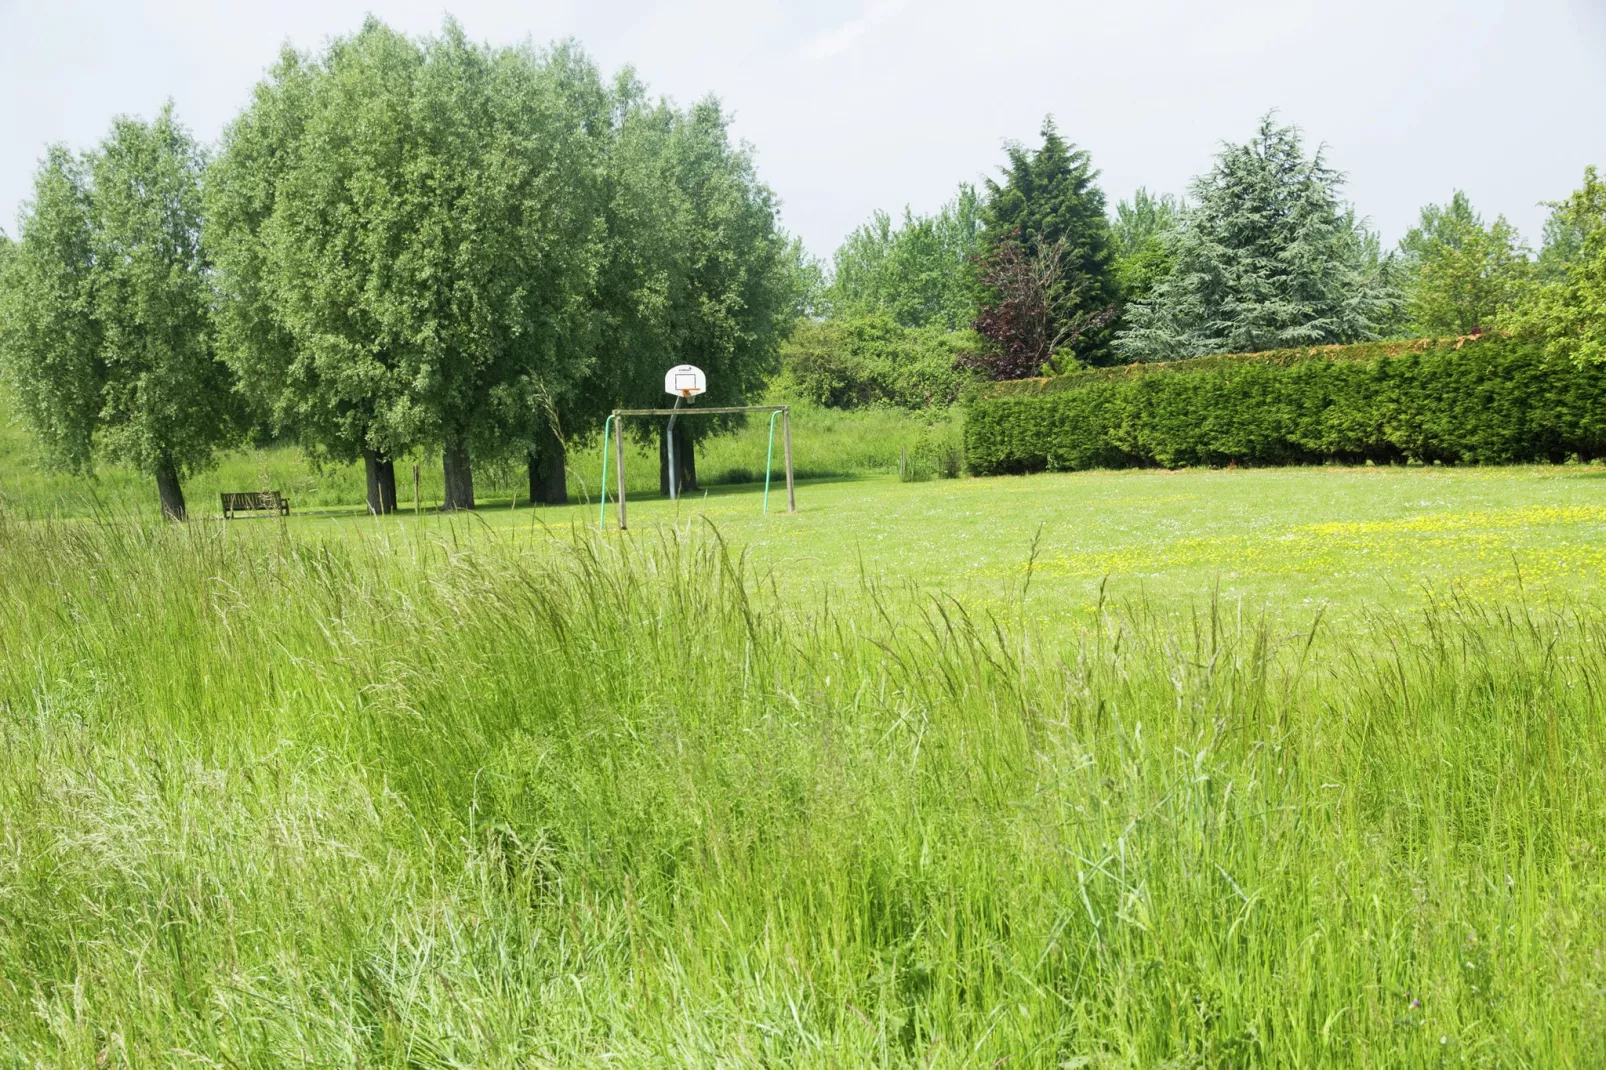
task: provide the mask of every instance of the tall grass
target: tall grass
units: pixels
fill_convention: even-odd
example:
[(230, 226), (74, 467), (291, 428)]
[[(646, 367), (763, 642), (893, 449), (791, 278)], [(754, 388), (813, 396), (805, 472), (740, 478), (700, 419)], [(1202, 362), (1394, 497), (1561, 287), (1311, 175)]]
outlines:
[(979, 617), (953, 601), (871, 584), (821, 602), (791, 603), (707, 530), (542, 542), (490, 536), (471, 521), (432, 542), (303, 540), (269, 527), (0, 523), (0, 1062), (27, 1065), (502, 1065), (1517, 1066), (1601, 1065), (1606, 1059), (1606, 786), (1603, 782), (1606, 613), (1440, 601), (1414, 621), (1378, 613), (1358, 628), (1109, 604), (1078, 634), (1045, 634), (1009, 611)]

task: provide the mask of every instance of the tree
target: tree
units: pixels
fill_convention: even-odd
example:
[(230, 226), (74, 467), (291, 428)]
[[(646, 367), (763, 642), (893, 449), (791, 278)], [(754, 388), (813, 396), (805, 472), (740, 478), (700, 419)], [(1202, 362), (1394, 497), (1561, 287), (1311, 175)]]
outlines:
[(851, 233), (834, 254), (832, 277), (825, 294), (825, 307), (834, 318), (854, 318), (886, 313), (904, 327), (942, 326), (949, 330), (966, 329), (976, 314), (972, 262), (979, 252), (982, 229), (981, 202), (974, 188), (963, 183), (954, 199), (944, 205), (935, 216), (916, 216), (906, 206), (902, 225), (894, 229), (891, 218), (883, 211)]
[(777, 396), (794, 398), (829, 407), (896, 406), (918, 410), (954, 404), (970, 376), (961, 357), (980, 348), (971, 332), (949, 331), (940, 325), (912, 328), (899, 324), (883, 311), (863, 316), (801, 321), (793, 328), (781, 350), (782, 371), (770, 385)]
[(1541, 249), (1537, 266), (1540, 279), (1548, 283), (1564, 281), (1573, 267), (1584, 260), (1584, 245), (1589, 234), (1599, 227), (1603, 210), (1601, 186), (1596, 169), (1589, 166), (1586, 170), (1584, 187), (1567, 200), (1546, 203), (1552, 210), (1544, 226)]
[(1553, 357), (1582, 364), (1606, 362), (1606, 185), (1593, 165), (1586, 169), (1583, 185), (1565, 201), (1553, 204), (1553, 220), (1576, 237), (1575, 251), (1552, 260), (1550, 281), (1537, 286), (1503, 318), (1501, 325), (1520, 337), (1542, 344)]
[(1457, 190), (1447, 206), (1429, 205), (1422, 209), (1419, 223), (1399, 243), (1405, 277), (1406, 312), (1412, 332), (1423, 335), (1470, 335), (1487, 329), (1503, 311), (1513, 305), (1529, 282), (1532, 266), (1517, 234), (1502, 215), (1486, 227), (1464, 193)]
[[(708, 373), (708, 391), (698, 402), (710, 406), (740, 406), (761, 395), (778, 364), (779, 345), (800, 311), (801, 247), (779, 230), (773, 193), (756, 178), (749, 149), (732, 145), (728, 135), (729, 117), (711, 97), (670, 118), (665, 145), (670, 184), (658, 193), (674, 204), (670, 244), (681, 252), (669, 274), (665, 310), (668, 342), (651, 373), (652, 361), (642, 362), (643, 374), (625, 395), (638, 404), (661, 401), (664, 368), (680, 363), (697, 364)], [(681, 471), (680, 486), (695, 490), (695, 443), (699, 439), (737, 425), (739, 418), (717, 416), (677, 421), (676, 455)], [(667, 452), (661, 435), (661, 483), (667, 492)]]
[(200, 245), (203, 156), (168, 104), (151, 124), (120, 117), (97, 149), (76, 157), (61, 146), (51, 148), (35, 178), (34, 198), (24, 211), (18, 247), (7, 259), (0, 291), (0, 349), (26, 416), (52, 460), (71, 472), (89, 473), (99, 454), (155, 477), (163, 515), (181, 521), (186, 515), (181, 479), (212, 464), (215, 451), (236, 433), (237, 415), (230, 374), (215, 355), (210, 267)]
[(1196, 180), (1191, 189), (1191, 203), (1171, 244), (1173, 268), (1146, 297), (1127, 308), (1127, 327), (1116, 340), (1117, 351), (1128, 360), (1167, 360), (1224, 352), (1249, 352), (1293, 346), (1363, 341), (1377, 338), (1392, 316), (1400, 298), (1389, 282), (1386, 261), (1375, 254), (1376, 242), (1338, 196), (1343, 177), (1326, 165), (1321, 151), (1307, 158), (1295, 128), (1277, 126), (1268, 114), (1251, 143), (1224, 147), (1210, 173)]
[[(1003, 272), (1013, 278), (1021, 265), (1055, 266), (1058, 277), (1043, 280), (1050, 290), (1046, 307), (1050, 319), (1043, 336), (1062, 339), (1075, 359), (1097, 364), (1108, 360), (1109, 326), (1119, 305), (1120, 290), (1114, 269), (1115, 255), (1103, 197), (1089, 153), (1063, 141), (1050, 117), (1042, 126), (1043, 146), (1035, 152), (1015, 143), (1006, 147), (1009, 161), (1002, 184), (988, 179), (984, 212), (984, 257), (992, 262), (995, 270), (981, 272), (977, 331), (1008, 352), (1031, 352), (1036, 343), (1032, 338), (1012, 339), (996, 337), (989, 332), (1031, 322), (999, 307), (1007, 296), (987, 281)], [(1004, 252), (1004, 246), (1017, 246), (1020, 253)]]
[(1119, 202), (1111, 225), (1112, 239), (1116, 252), (1115, 273), (1123, 301), (1132, 302), (1146, 298), (1159, 280), (1169, 274), (1173, 262), (1169, 242), (1178, 224), (1183, 206), (1179, 199), (1170, 194), (1152, 195), (1141, 186), (1135, 192), (1132, 200)]
[(276, 429), (295, 433), (315, 456), (366, 458), (379, 512), (394, 506), (392, 458), (417, 446), (440, 445), (448, 509), (473, 508), (472, 455), (505, 450), (509, 429), (526, 425), (543, 397), (558, 396), (584, 375), (590, 292), (600, 246), (600, 139), (597, 117), (577, 112), (571, 81), (596, 75), (566, 47), (547, 54), (474, 46), (449, 19), (441, 36), (416, 43), (371, 18), (357, 35), (336, 41), (317, 59), (286, 53), (226, 137), (213, 188), (211, 238), (232, 303), (226, 326), (229, 356), (251, 396), (263, 399)]
[(1066, 283), (1072, 277), (1085, 288), (1087, 277), (1077, 278), (1065, 265), (1066, 246), (1063, 240), (1032, 253), (1016, 242), (1003, 242), (984, 259), (979, 281), (993, 296), (975, 319), (975, 330), (992, 344), (981, 352), (963, 357), (960, 363), (997, 381), (1036, 377), (1050, 371), (1057, 354), (1073, 350), (1081, 335), (1100, 330), (1117, 314), (1117, 304), (1089, 308), (1081, 290)]

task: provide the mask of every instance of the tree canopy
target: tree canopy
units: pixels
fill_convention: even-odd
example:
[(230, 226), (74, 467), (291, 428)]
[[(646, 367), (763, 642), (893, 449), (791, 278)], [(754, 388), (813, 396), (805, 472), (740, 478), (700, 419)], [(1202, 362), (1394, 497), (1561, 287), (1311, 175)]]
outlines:
[(714, 402), (737, 403), (762, 388), (795, 305), (795, 253), (776, 225), (773, 197), (756, 179), (748, 152), (730, 144), (726, 113), (711, 99), (684, 111), (652, 101), (629, 72), (608, 87), (577, 47), (493, 49), (470, 44), (451, 21), (437, 38), (414, 41), (374, 20), (314, 58), (287, 53), (227, 135), (211, 186), (211, 231), (230, 302), (225, 318), (229, 357), (277, 431), (294, 433), (316, 454), (342, 460), (364, 455), (372, 467), (414, 447), (442, 447), (450, 507), (473, 505), (470, 459), (527, 454), (553, 495), (562, 496), (563, 435), (624, 402), (655, 400), (664, 367), (686, 360), (706, 368)]
[(1172, 194), (1153, 195), (1145, 187), (1138, 187), (1131, 200), (1118, 203), (1112, 222), (1112, 238), (1116, 251), (1115, 272), (1123, 301), (1130, 302), (1145, 299), (1159, 280), (1169, 274), (1172, 264), (1170, 240), (1179, 222), (1183, 208), (1182, 202)]
[(1129, 360), (1167, 360), (1225, 352), (1248, 352), (1303, 345), (1353, 342), (1377, 338), (1394, 314), (1399, 297), (1378, 254), (1376, 241), (1339, 197), (1343, 176), (1326, 165), (1321, 151), (1307, 157), (1296, 129), (1278, 125), (1268, 114), (1253, 141), (1224, 147), (1211, 172), (1194, 181), (1191, 201), (1171, 244), (1173, 269), (1127, 310), (1128, 327), (1115, 342), (1119, 353)]
[[(1583, 185), (1566, 200), (1552, 205), (1558, 230), (1568, 233), (1567, 255), (1553, 258), (1549, 280), (1536, 288), (1503, 318), (1501, 325), (1517, 334), (1543, 344), (1549, 354), (1559, 359), (1582, 363), (1606, 363), (1606, 185), (1593, 165), (1585, 170)], [(1555, 233), (1547, 227), (1547, 238)]]
[[(983, 212), (985, 258), (995, 263), (981, 269), (981, 309), (975, 328), (1013, 361), (1038, 359), (1027, 352), (1036, 342), (1011, 334), (1012, 326), (1037, 319), (1016, 314), (1005, 291), (984, 279), (1020, 275), (1010, 265), (1030, 263), (1037, 276), (1052, 267), (1046, 298), (1048, 320), (1043, 331), (1032, 331), (1030, 336), (1058, 340), (1076, 359), (1097, 364), (1108, 358), (1109, 326), (1118, 308), (1120, 289), (1115, 272), (1115, 254), (1105, 200), (1088, 152), (1064, 141), (1050, 117), (1041, 127), (1042, 146), (1034, 151), (1016, 143), (1007, 146), (1008, 165), (1002, 169), (1002, 182), (986, 180), (987, 196)], [(1042, 353), (1039, 364), (1046, 364), (1056, 353)]]
[(36, 176), (33, 199), (24, 209), (17, 246), (4, 260), (0, 291), (0, 360), (11, 375), (24, 414), (52, 459), (67, 470), (88, 473), (99, 452), (155, 477), (163, 512), (176, 520), (185, 517), (181, 478), (211, 464), (215, 450), (236, 434), (236, 402), (228, 369), (215, 358), (210, 267), (201, 247), (203, 154), (167, 105), (152, 123), (119, 117), (97, 149), (76, 156), (61, 146), (51, 147)]
[(319, 58), (286, 53), (227, 135), (212, 187), (210, 231), (228, 294), (227, 351), (249, 393), (265, 401), (276, 429), (295, 433), (312, 451), (343, 460), (363, 453), (373, 462), (425, 444), (443, 447), (449, 508), (473, 506), (471, 454), (496, 449), (542, 397), (564, 393), (586, 372), (589, 298), (601, 253), (602, 140), (607, 131), (604, 99), (591, 66), (565, 47), (546, 53), (474, 46), (450, 20), (439, 37), (414, 41), (370, 18), (358, 34), (333, 42)]
[(1531, 279), (1531, 263), (1518, 235), (1502, 215), (1487, 227), (1462, 191), (1457, 190), (1447, 206), (1429, 205), (1422, 209), (1419, 223), (1399, 243), (1405, 280), (1406, 314), (1412, 333), (1427, 335), (1478, 333), (1492, 326), (1500, 315), (1517, 301)]
[(976, 313), (972, 261), (980, 250), (983, 224), (981, 200), (974, 187), (962, 183), (956, 195), (933, 216), (920, 216), (905, 208), (902, 225), (895, 227), (888, 213), (877, 211), (870, 222), (855, 229), (834, 254), (831, 280), (825, 294), (825, 307), (834, 317), (853, 318), (885, 313), (904, 327), (940, 326), (952, 331), (968, 328)]

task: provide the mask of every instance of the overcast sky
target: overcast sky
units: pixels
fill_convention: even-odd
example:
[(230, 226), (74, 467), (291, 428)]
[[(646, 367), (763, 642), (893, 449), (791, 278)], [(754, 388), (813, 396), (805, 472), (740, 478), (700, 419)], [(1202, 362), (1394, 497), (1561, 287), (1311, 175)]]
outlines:
[(632, 64), (653, 89), (685, 103), (712, 92), (734, 110), (738, 135), (755, 145), (761, 177), (781, 196), (784, 223), (822, 257), (875, 209), (933, 211), (962, 182), (996, 172), (1005, 139), (1033, 141), (1044, 114), (1053, 113), (1064, 136), (1090, 150), (1112, 204), (1138, 186), (1181, 193), (1223, 140), (1245, 140), (1268, 108), (1329, 147), (1330, 161), (1349, 175), (1348, 195), (1392, 243), (1412, 223), (1420, 206), (1463, 188), (1487, 218), (1503, 212), (1536, 247), (1546, 201), (1578, 187), (1585, 164), (1606, 165), (1606, 0), (992, 0), (829, 0), (792, 4), (747, 0), (516, 3), (491, 0), (294, 0), (233, 4), (0, 0), (0, 222), (9, 233), (46, 143), (89, 147), (119, 112), (149, 117), (171, 96), (182, 119), (204, 140), (214, 140), (286, 41), (304, 50), (356, 29), (369, 10), (408, 33), (431, 34), (450, 10), (473, 38), (499, 44), (576, 37), (606, 71)]

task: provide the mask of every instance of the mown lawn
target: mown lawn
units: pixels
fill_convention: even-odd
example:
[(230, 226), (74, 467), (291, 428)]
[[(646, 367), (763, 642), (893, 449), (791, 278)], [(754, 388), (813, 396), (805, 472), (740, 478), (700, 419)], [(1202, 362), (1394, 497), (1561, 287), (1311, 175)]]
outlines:
[[(1104, 472), (910, 482), (886, 474), (799, 484), (797, 516), (786, 516), (784, 484), (773, 483), (766, 516), (761, 485), (716, 486), (675, 506), (654, 494), (628, 497), (629, 541), (657, 541), (662, 530), (716, 531), (788, 590), (855, 589), (861, 573), (888, 585), (914, 583), (986, 606), (1012, 601), (1031, 575), (1028, 604), (1033, 615), (1048, 622), (1087, 618), (1102, 597), (1176, 605), (1218, 600), (1237, 611), (1309, 616), (1322, 607), (1343, 614), (1374, 606), (1415, 606), (1456, 593), (1500, 601), (1578, 599), (1600, 594), (1606, 573), (1606, 467), (1573, 466), (1497, 468), (1334, 468)], [(428, 514), (379, 521), (349, 512), (292, 519), (293, 531), (400, 539), (412, 531), (498, 534), (511, 539), (567, 537), (571, 527), (597, 528), (596, 501), (564, 508), (488, 506), (471, 520)], [(610, 497), (605, 526), (616, 533), (617, 513)]]

